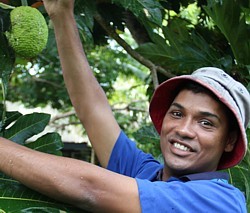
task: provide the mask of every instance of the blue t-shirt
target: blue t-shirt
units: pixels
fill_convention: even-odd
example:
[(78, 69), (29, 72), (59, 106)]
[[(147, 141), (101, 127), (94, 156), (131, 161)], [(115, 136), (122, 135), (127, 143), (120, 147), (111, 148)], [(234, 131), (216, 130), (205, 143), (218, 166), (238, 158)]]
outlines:
[(167, 181), (160, 181), (159, 177), (164, 167), (150, 155), (143, 152), (137, 148), (135, 142), (131, 141), (123, 132), (121, 132), (113, 149), (108, 165), (108, 169), (117, 173), (131, 177), (136, 179), (138, 187), (141, 208), (143, 213), (163, 213), (168, 212), (188, 213), (193, 212), (206, 213), (219, 213), (223, 212), (230, 213), (242, 212), (246, 213), (246, 202), (242, 192), (227, 182), (228, 175), (226, 173), (216, 172), (212, 172), (187, 175), (180, 178), (171, 178)]

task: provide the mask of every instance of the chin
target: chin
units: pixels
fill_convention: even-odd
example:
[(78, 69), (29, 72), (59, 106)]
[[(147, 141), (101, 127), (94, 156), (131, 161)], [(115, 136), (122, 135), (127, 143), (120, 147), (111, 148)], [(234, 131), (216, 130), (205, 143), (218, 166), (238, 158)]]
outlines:
[(181, 165), (165, 164), (165, 167), (167, 171), (169, 171), (170, 176), (178, 177), (188, 174), (193, 173), (190, 171), (194, 171), (193, 170), (187, 167), (185, 167), (182, 165)]

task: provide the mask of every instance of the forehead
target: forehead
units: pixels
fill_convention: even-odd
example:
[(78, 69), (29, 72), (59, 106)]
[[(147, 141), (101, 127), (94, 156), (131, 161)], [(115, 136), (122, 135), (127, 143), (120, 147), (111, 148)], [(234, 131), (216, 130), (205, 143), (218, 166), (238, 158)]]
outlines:
[(207, 112), (216, 114), (220, 116), (226, 117), (227, 112), (226, 108), (223, 103), (222, 104), (219, 100), (209, 93), (197, 92), (199, 93), (189, 90), (185, 89), (181, 91), (180, 91), (172, 103), (171, 106), (179, 106), (184, 109), (194, 110), (203, 112)]

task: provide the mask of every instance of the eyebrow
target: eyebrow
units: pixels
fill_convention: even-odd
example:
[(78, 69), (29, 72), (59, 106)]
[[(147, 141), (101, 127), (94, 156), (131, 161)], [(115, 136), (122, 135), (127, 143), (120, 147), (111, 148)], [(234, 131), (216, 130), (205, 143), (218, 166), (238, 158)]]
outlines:
[[(216, 118), (217, 120), (221, 121), (220, 117), (217, 115), (213, 113), (206, 111), (200, 111), (200, 114), (205, 116), (212, 117)], [(169, 107), (174, 106), (180, 109), (185, 109), (185, 107), (178, 103), (174, 102), (170, 105), (171, 106)]]

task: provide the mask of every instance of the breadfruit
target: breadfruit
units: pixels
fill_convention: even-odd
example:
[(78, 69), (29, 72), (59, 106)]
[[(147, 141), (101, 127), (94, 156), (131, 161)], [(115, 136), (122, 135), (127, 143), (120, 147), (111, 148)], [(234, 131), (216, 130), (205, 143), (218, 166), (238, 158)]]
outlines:
[(48, 27), (46, 21), (40, 11), (35, 8), (28, 6), (20, 6), (13, 9), (10, 14), (10, 20), (11, 24), (10, 31), (5, 33), (10, 45), (18, 56), (26, 58), (31, 58), (37, 56), (46, 46), (48, 38)]

